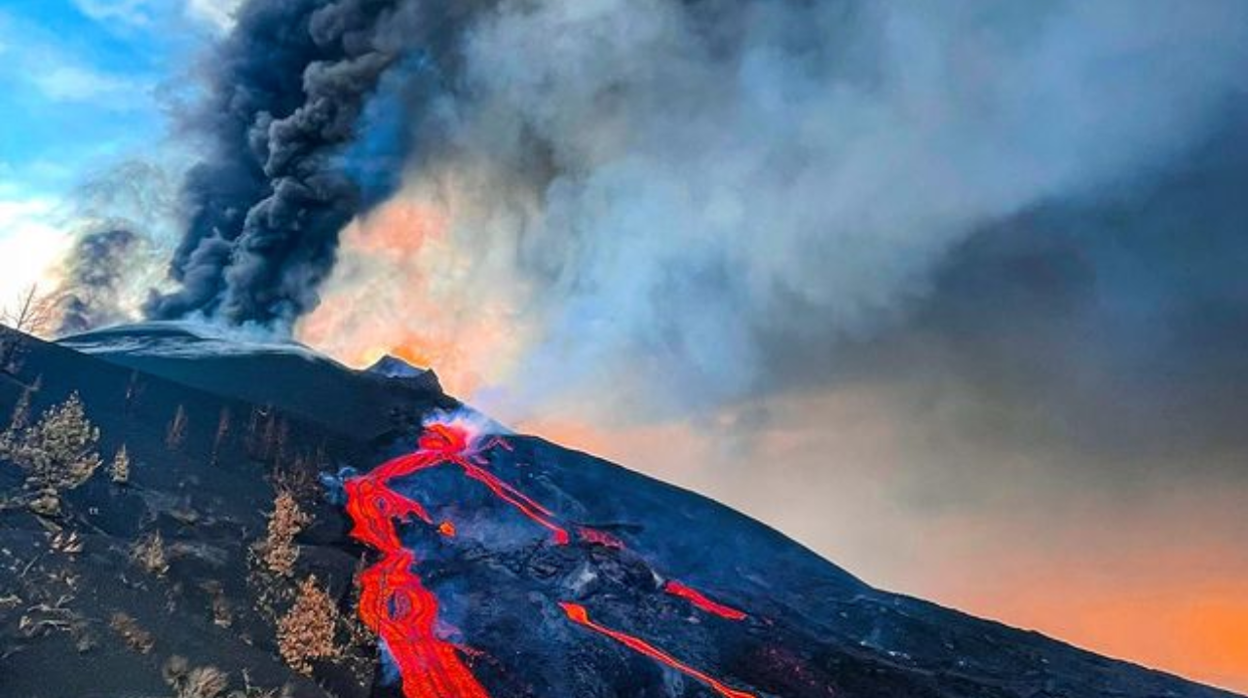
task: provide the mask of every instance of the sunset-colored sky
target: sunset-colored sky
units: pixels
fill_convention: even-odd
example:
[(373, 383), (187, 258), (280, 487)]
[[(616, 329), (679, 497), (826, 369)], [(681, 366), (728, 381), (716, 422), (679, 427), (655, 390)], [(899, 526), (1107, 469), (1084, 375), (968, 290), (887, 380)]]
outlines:
[[(257, 324), (246, 302), (277, 297), (258, 331), (284, 332), (355, 367), (389, 353), (435, 368), (447, 390), (514, 426), (709, 495), (780, 529), (868, 582), (1245, 693), (1248, 686), (1248, 286), (1248, 202), (1248, 22), (1242, 2), (1113, 2), (1023, 5), (897, 3), (843, 14), (818, 3), (776, 3), (724, 21), (715, 50), (670, 0), (542, 1), (445, 30), (462, 43), (454, 79), (430, 79), (432, 49), (408, 47), (362, 96), (353, 133), (304, 166), (345, 173), (359, 194), (329, 246), (265, 258), (214, 251), (214, 226), (249, 225), (231, 203), (207, 225), (189, 202), (236, 195), (219, 177), (186, 178), (195, 164), (247, 180), (274, 168), (199, 104), (245, 106), (272, 81), (300, 96), (305, 75), (230, 32), (259, 32), (265, 0), (15, 0), (0, 5), (0, 302), (30, 285), (65, 287), (80, 239), (105, 226), (133, 229), (143, 241), (110, 278), (107, 319), (139, 319), (153, 287), (179, 302), (194, 294), (164, 275), (172, 258), (183, 276), (225, 289), (187, 302), (192, 318)], [(440, 42), (417, 32), (379, 32), (386, 41)], [(288, 209), (273, 205), (249, 220), (271, 220)]]

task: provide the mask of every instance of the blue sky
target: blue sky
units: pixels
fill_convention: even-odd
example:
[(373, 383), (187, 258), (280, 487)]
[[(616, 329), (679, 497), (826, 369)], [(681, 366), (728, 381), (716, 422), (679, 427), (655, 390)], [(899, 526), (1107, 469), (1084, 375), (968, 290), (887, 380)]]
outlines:
[(43, 278), (44, 268), (52, 264), (68, 242), (73, 212), (68, 209), (69, 193), (85, 179), (108, 170), (124, 160), (138, 158), (159, 162), (171, 158), (167, 118), (201, 48), (226, 27), (234, 0), (6, 0), (0, 4), (0, 300), (9, 297), (18, 288)]
[(189, 58), (212, 29), (205, 21), (199, 31), (169, 31), (197, 23), (171, 3), (133, 0), (11, 0), (0, 7), (0, 114), (3, 118), (0, 152), (4, 180), (17, 180), (26, 190), (59, 192), (89, 168), (130, 153), (163, 136), (163, 97), (176, 82), (177, 72), (187, 70)]

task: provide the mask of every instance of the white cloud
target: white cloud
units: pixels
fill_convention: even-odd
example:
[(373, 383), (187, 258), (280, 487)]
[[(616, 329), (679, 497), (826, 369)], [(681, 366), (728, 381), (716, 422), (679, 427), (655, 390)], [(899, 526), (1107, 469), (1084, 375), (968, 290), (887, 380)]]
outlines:
[[(162, 24), (164, 20), (176, 19), (179, 5), (162, 0), (73, 0), (74, 4), (83, 14), (101, 23), (117, 23), (129, 26), (150, 29)], [(243, 0), (183, 0), (182, 15), (197, 23), (219, 31), (225, 31), (232, 27), (234, 14)]]
[[(101, 70), (91, 65), (91, 55), (78, 55), (73, 45), (35, 25), (18, 21), (0, 12), (0, 54), (9, 59), (0, 64), (0, 81), (11, 84), (24, 83), (35, 90), (44, 98), (55, 103), (98, 102), (97, 106), (115, 110), (128, 110), (140, 108), (149, 100), (153, 85), (152, 78), (131, 76)], [(123, 16), (130, 27), (152, 14), (138, 14), (139, 0), (110, 1), (106, 0), (75, 0), (83, 11), (100, 21), (110, 17), (120, 22)], [(86, 5), (91, 5), (92, 11), (88, 13)]]
[[(99, 100), (103, 98), (128, 95), (145, 94), (150, 88), (146, 83), (103, 73), (86, 67), (62, 64), (46, 72), (36, 73), (29, 76), (30, 82), (48, 99), (59, 102), (82, 102)], [(135, 102), (123, 100), (115, 103), (118, 107), (133, 106)]]
[(74, 0), (75, 6), (84, 14), (99, 22), (117, 22), (134, 26), (149, 26), (153, 21), (156, 14), (155, 8), (157, 4), (151, 0)]
[(32, 284), (51, 289), (56, 283), (56, 269), (70, 246), (71, 238), (58, 223), (59, 214), (54, 200), (40, 196), (22, 196), (20, 187), (0, 179), (0, 304), (6, 303)]
[(186, 12), (189, 17), (223, 31), (230, 29), (234, 22), (234, 14), (241, 5), (243, 0), (187, 0)]

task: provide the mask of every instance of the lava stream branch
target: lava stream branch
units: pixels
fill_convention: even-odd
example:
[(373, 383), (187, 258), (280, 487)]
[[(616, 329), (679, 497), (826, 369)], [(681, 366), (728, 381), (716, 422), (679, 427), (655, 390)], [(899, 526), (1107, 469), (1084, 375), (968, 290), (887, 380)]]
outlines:
[[(418, 440), (418, 450), (383, 463), (368, 474), (346, 481), (347, 511), (353, 523), (352, 536), (380, 553), (381, 559), (362, 573), (359, 615), (367, 627), (377, 634), (398, 666), (406, 698), (490, 698), (463, 661), (458, 647), (436, 636), (438, 600), (412, 569), (417, 561), (414, 553), (403, 546), (397, 524), (414, 517), (433, 527), (434, 521), (422, 505), (392, 490), (389, 482), (447, 463), (461, 467), (466, 476), (485, 485), (497, 497), (551, 532), (557, 545), (569, 543), (569, 533), (554, 522), (552, 512), (483, 468), (478, 453), (496, 446), (511, 449), (505, 441), (496, 436), (478, 448), (471, 434), (461, 426), (437, 423), (429, 426)], [(455, 536), (454, 523), (445, 521), (435, 527), (442, 535)]]
[(714, 678), (682, 662), (669, 654), (639, 638), (601, 625), (591, 620), (584, 606), (569, 602), (561, 602), (560, 605), (568, 617), (573, 622), (610, 638), (626, 646), (635, 651), (652, 658), (703, 683), (727, 698), (757, 698), (754, 694), (733, 689)]
[(695, 606), (705, 611), (729, 620), (738, 621), (744, 620), (748, 615), (744, 612), (712, 600), (701, 592), (678, 581), (670, 580), (664, 584), (663, 591), (670, 595), (686, 599)]
[(490, 698), (488, 694), (462, 660), (453, 645), (439, 638), (435, 632), (438, 608), (438, 601), (412, 570), (416, 560), (413, 552), (403, 547), (397, 531), (397, 522), (411, 516), (430, 521), (422, 506), (389, 489), (387, 482), (391, 472), (428, 467), (436, 463), (437, 457), (431, 454), (416, 454), (420, 457), (405, 457), (400, 467), (381, 469), (380, 476), (375, 473), (352, 479), (346, 483), (348, 502), (347, 510), (354, 523), (353, 537), (381, 552), (381, 559), (360, 574), (359, 615), (364, 624), (377, 634), (399, 669), (405, 698)]

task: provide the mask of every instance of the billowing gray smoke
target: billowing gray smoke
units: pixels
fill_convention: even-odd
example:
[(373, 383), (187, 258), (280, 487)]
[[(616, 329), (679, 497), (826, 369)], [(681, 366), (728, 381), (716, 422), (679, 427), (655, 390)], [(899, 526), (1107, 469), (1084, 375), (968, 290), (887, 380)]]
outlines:
[(128, 320), (128, 314), (120, 304), (122, 296), (122, 286), (126, 279), (126, 270), (131, 268), (135, 258), (141, 251), (146, 241), (129, 229), (116, 227), (89, 232), (79, 237), (72, 250), (64, 270), (66, 277), (54, 296), (61, 316), (59, 334), (72, 334)]
[[(934, 275), (972, 235), (1046, 203), (1096, 197), (1177, 163), (1209, 133), (1248, 84), (1248, 6), (1237, 2), (1078, 2), (1032, 5), (822, 2), (811, 0), (496, 0), (492, 2), (251, 0), (211, 71), (211, 98), (194, 123), (211, 137), (212, 155), (186, 182), (191, 225), (173, 264), (181, 290), (150, 305), (161, 318), (201, 312), (235, 322), (285, 323), (312, 309), (335, 260), (340, 228), (361, 209), (361, 190), (390, 195), (399, 171), (378, 172), (377, 164), (406, 163), (399, 197), (446, 208), (451, 246), (465, 254), (441, 288), (469, 313), (482, 302), (515, 299), (507, 311), (531, 324), (524, 370), (535, 391), (548, 391), (556, 381), (625, 400), (620, 374), (641, 371), (664, 377), (662, 392), (713, 402), (735, 399), (804, 366), (827, 365), (837, 347), (887, 327), (930, 292)], [(429, 325), (430, 318), (412, 317), (413, 332)]]
[(344, 163), (344, 147), (353, 142), (364, 105), (383, 74), (418, 38), (416, 5), (395, 0), (256, 0), (241, 7), (236, 28), (207, 62), (209, 98), (190, 118), (189, 129), (206, 136), (208, 156), (187, 175), (183, 194), (188, 216), (187, 231), (172, 261), (172, 276), (182, 286), (176, 292), (152, 298), (147, 311), (156, 318), (174, 318), (198, 311), (231, 322), (285, 323), (317, 305), (317, 288), (333, 264), (339, 230), (359, 208), (359, 192)]

